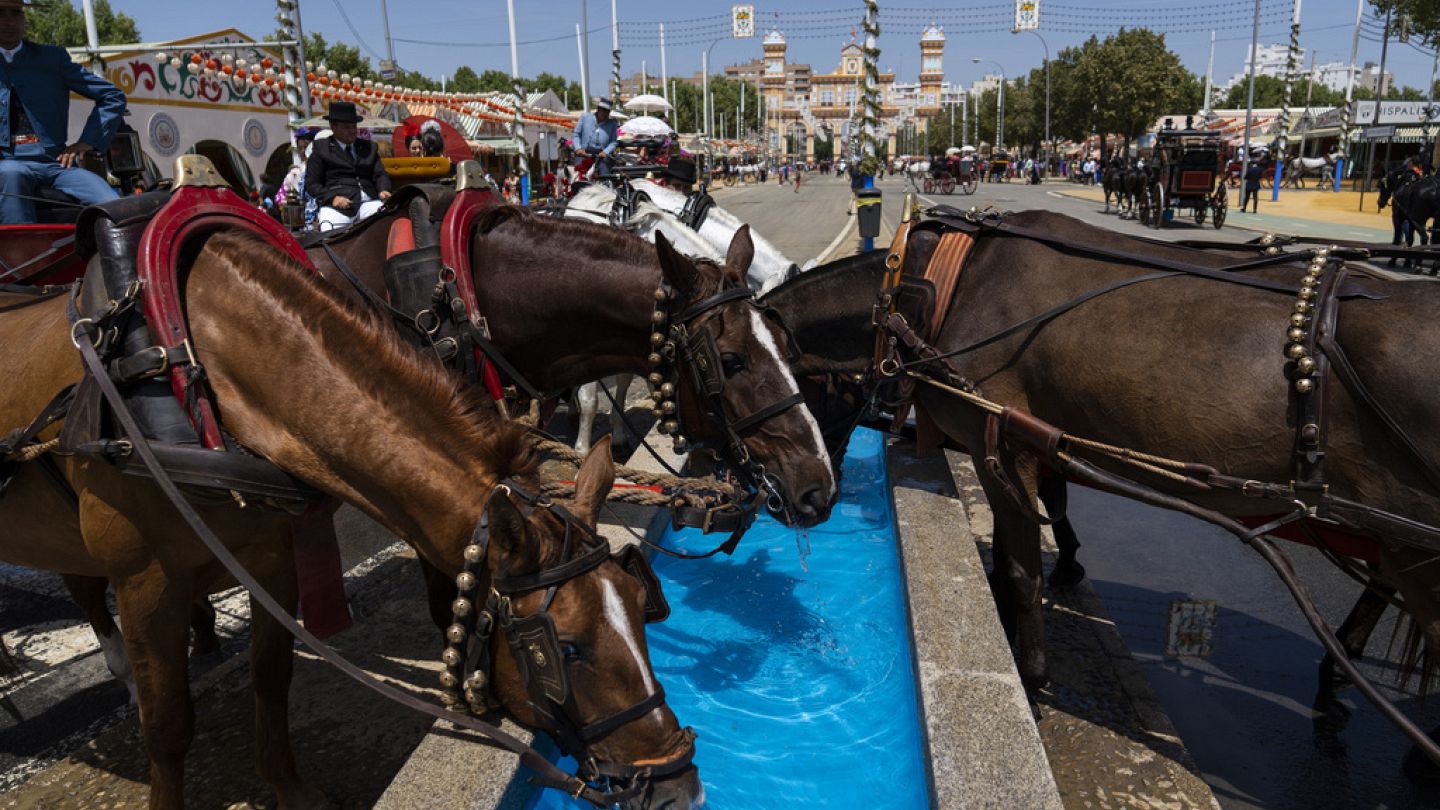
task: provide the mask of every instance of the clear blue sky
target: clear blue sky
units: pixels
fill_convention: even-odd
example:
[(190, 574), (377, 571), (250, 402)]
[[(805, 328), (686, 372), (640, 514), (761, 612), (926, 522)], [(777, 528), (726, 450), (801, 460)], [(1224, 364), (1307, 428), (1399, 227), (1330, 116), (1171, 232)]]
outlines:
[[(1250, 35), (1255, 2), (1248, 0), (1041, 0), (1041, 30), (1052, 52), (1083, 41), (1091, 32), (1103, 36), (1126, 24), (1161, 31), (1189, 69), (1204, 77), (1211, 28), (1218, 29), (1214, 73), (1217, 84), (1241, 70)], [(1039, 37), (1009, 34), (1014, 2), (999, 0), (888, 3), (882, 0), (881, 68), (895, 71), (902, 80), (914, 80), (919, 68), (918, 32), (928, 21), (940, 22), (948, 37), (944, 62), (947, 80), (967, 84), (981, 76), (987, 66), (970, 62), (972, 57), (999, 61), (1011, 77), (1041, 64), (1044, 50)], [(504, 0), (388, 0), (391, 36), (400, 66), (438, 77), (466, 64), (476, 69), (510, 69), (506, 7)], [(650, 74), (659, 75), (660, 53), (656, 23), (666, 22), (668, 69), (672, 76), (698, 71), (704, 46), (728, 31), (729, 0), (680, 3), (673, 0), (618, 0), (622, 40), (622, 70), (627, 76), (645, 61)], [(790, 42), (789, 57), (827, 73), (837, 65), (838, 51), (862, 17), (863, 5), (853, 0), (773, 0), (755, 3), (760, 34), (777, 24)], [(257, 37), (273, 31), (275, 7), (267, 0), (236, 3), (216, 0), (111, 0), (112, 6), (134, 17), (148, 41), (171, 39), (231, 26)], [(585, 0), (515, 0), (518, 38), (520, 70), (525, 75), (548, 71), (579, 78), (575, 30)], [(301, 0), (304, 26), (328, 38), (359, 44), (374, 63), (386, 50), (380, 0)], [(1349, 60), (1357, 0), (1303, 0), (1301, 46), (1317, 49), (1320, 62)], [(610, 71), (610, 2), (589, 0), (591, 81), (602, 82)], [(1432, 54), (1392, 40), (1387, 66), (1399, 84), (1424, 88), (1431, 74)], [(1262, 0), (1261, 44), (1288, 42), (1291, 0)], [(711, 51), (712, 69), (760, 56), (759, 37), (751, 40), (724, 40)], [(1380, 61), (1379, 35), (1367, 33), (1361, 41), (1358, 62)]]

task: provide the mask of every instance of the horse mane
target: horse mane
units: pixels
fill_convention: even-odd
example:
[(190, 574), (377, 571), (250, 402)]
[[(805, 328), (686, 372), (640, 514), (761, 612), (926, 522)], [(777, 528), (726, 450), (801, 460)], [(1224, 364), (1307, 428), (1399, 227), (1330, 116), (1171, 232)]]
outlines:
[[(468, 386), (407, 344), (384, 316), (340, 294), (337, 290), (256, 235), (246, 232), (219, 232), (208, 239), (204, 248), (225, 264), (234, 282), (260, 288), (272, 299), (271, 306), (304, 323), (312, 324), (319, 342), (336, 355), (355, 358), (347, 369), (364, 379), (361, 386), (394, 407), (395, 412), (437, 414), (443, 434), (460, 439), (453, 446), (467, 448), (484, 470), (497, 478), (533, 476), (539, 464), (524, 427), (501, 418), (473, 386)], [(429, 407), (417, 407), (416, 398)]]
[(549, 246), (575, 257), (587, 256), (593, 259), (614, 259), (633, 264), (652, 265), (659, 263), (653, 245), (636, 236), (616, 228), (575, 218), (536, 216), (527, 209), (512, 205), (502, 205), (493, 208), (482, 214), (477, 223), (477, 233), (485, 236), (507, 224), (516, 228), (525, 240), (537, 245)]
[(868, 264), (881, 264), (886, 251), (876, 250), (833, 260), (795, 275), (763, 294), (762, 299), (783, 293), (788, 293), (799, 287), (823, 283), (833, 275), (841, 274)]

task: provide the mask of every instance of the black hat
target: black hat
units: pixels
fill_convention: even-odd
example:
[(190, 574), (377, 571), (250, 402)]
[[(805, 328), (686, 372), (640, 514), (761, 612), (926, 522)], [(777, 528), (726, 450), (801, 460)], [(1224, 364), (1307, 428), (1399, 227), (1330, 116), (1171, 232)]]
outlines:
[(670, 160), (661, 173), (662, 177), (676, 180), (688, 185), (693, 185), (697, 179), (696, 164), (691, 160), (677, 157)]
[(346, 101), (335, 101), (330, 104), (327, 112), (323, 117), (328, 121), (333, 122), (359, 123), (361, 118), (354, 103)]

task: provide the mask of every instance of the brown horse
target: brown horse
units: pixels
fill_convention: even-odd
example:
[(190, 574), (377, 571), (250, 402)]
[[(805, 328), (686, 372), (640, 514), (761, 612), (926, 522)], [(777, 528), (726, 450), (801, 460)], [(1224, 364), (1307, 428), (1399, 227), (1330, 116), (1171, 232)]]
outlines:
[[(1295, 296), (1183, 274), (1129, 286), (1092, 299), (1060, 315), (953, 357), (956, 368), (990, 400), (1028, 412), (1075, 435), (1148, 453), (1213, 465), (1223, 474), (1283, 483), (1292, 480), (1294, 429), (1283, 351)], [(946, 309), (945, 327), (934, 343), (941, 352), (964, 348), (1086, 293), (1151, 269), (1062, 250), (1039, 240), (982, 231)], [(1362, 278), (1363, 287), (1385, 294), (1382, 300), (1349, 299), (1340, 304), (1337, 336), (1361, 376), (1431, 459), (1440, 456), (1440, 411), (1427, 359), (1440, 350), (1440, 338), (1424, 326), (1440, 303), (1440, 287)], [(885, 267), (883, 250), (804, 273), (765, 298), (782, 313), (806, 353), (793, 367), (797, 375), (833, 375), (852, 382), (872, 368), (875, 343), (869, 315)], [(1440, 524), (1440, 492), (1372, 411), (1337, 382), (1329, 387), (1326, 474), (1331, 493), (1432, 525)], [(1018, 503), (986, 465), (976, 465), (996, 520), (993, 584), (1002, 617), (1014, 639), (1021, 678), (1032, 691), (1047, 682), (1041, 613), (1041, 555), (1034, 503), (1041, 470), (1032, 456), (1020, 456), (1013, 478), (1030, 503)], [(1422, 644), (1412, 645), (1403, 671), (1419, 666), (1427, 681), (1440, 663), (1440, 569), (1433, 554), (1380, 536), (1378, 570), (1381, 581), (1399, 590)], [(1008, 214), (1006, 221), (1053, 237), (1208, 267), (1224, 266), (1235, 257), (1132, 239), (1048, 211)], [(985, 415), (947, 392), (921, 384), (913, 396), (950, 442), (977, 455), (987, 450)], [(1124, 471), (1139, 482), (1235, 517), (1274, 516), (1286, 507), (1235, 492), (1197, 493), (1158, 476)], [(912, 238), (906, 272), (921, 270), (936, 246), (934, 233), (919, 232)], [(1291, 264), (1247, 274), (1297, 284), (1304, 271)], [(853, 406), (826, 419), (832, 448), (855, 416)], [(1095, 465), (1120, 470), (1101, 458)]]
[[(253, 236), (216, 233), (200, 248), (186, 278), (184, 301), (198, 358), (205, 367), (226, 426), (238, 442), (296, 477), (365, 511), (411, 544), (437, 571), (457, 575), (488, 494), (504, 477), (534, 484), (534, 460), (522, 431), (497, 420), (435, 366), (421, 360), (389, 328)], [(0, 504), (0, 560), (112, 582), (137, 685), (142, 729), (151, 764), (150, 807), (183, 808), (183, 760), (194, 730), (185, 656), (189, 615), (196, 598), (234, 585), (234, 581), (177, 520), (156, 486), (92, 458), (64, 457), (58, 466), (79, 498), (79, 510), (32, 465), (22, 466)], [(547, 609), (563, 640), (583, 657), (584, 674), (572, 676), (572, 723), (584, 724), (657, 695), (643, 640), (645, 586), (608, 560), (558, 589)], [(0, 295), (0, 333), (11, 350), (3, 370), (11, 382), (0, 392), (0, 425), (27, 424), (55, 391), (81, 376), (62, 299)], [(251, 656), (256, 698), (257, 770), (277, 791), (280, 808), (311, 808), (324, 800), (297, 775), (287, 725), (292, 637), (252, 599), (253, 629)], [(297, 596), (287, 513), (242, 507), (227, 498), (198, 501), (196, 507), (242, 564), (280, 603), (293, 611)], [(479, 588), (489, 589), (486, 577), (521, 579), (554, 565), (569, 552), (571, 533), (546, 509), (525, 517), (506, 496), (489, 497), (491, 530)], [(620, 765), (673, 760), (689, 739), (663, 702), (577, 754)], [(546, 731), (554, 719), (536, 711), (500, 628), (493, 637), (493, 695), (519, 721)], [(614, 476), (607, 453), (588, 458), (579, 477), (574, 512), (591, 526)], [(652, 786), (649, 807), (690, 807), (702, 791), (693, 765)], [(544, 591), (514, 596), (514, 614), (529, 614), (545, 596)]]
[[(664, 239), (653, 245), (618, 229), (578, 220), (535, 215), (522, 208), (501, 205), (483, 215), (473, 233), (470, 269), (477, 297), (496, 346), (520, 372), (542, 391), (558, 391), (618, 373), (651, 372), (651, 331), (657, 285), (666, 280), (684, 302), (694, 304), (725, 290), (741, 287), (755, 250), (747, 226), (737, 231), (722, 267), (680, 255)], [(784, 330), (741, 299), (716, 308), (710, 322), (717, 326), (717, 343), (727, 378), (721, 397), (731, 420), (755, 413), (799, 389), (780, 353), (789, 342)], [(778, 479), (790, 519), (805, 527), (825, 520), (837, 491), (816, 423), (804, 407), (778, 411), (746, 432), (743, 440), (750, 454)], [(330, 247), (371, 291), (385, 291), (384, 263), (390, 222), (410, 212), (391, 207)], [(359, 296), (322, 247), (307, 251), (320, 273), (350, 295)]]

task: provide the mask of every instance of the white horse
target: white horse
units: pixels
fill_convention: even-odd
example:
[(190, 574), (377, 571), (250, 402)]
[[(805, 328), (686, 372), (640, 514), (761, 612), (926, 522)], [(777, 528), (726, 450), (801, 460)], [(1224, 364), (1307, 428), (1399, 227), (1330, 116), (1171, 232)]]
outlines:
[(1327, 182), (1333, 182), (1333, 173), (1336, 162), (1336, 153), (1320, 157), (1296, 157), (1291, 160), (1289, 166), (1290, 178), (1297, 188), (1304, 188), (1304, 178), (1309, 174), (1319, 172), (1321, 188), (1325, 188)]
[[(703, 258), (722, 264), (734, 233), (745, 223), (718, 206), (711, 207), (699, 230), (692, 229), (677, 218), (688, 197), (682, 193), (648, 180), (634, 180), (631, 184), (650, 199), (640, 200), (620, 227), (654, 243), (656, 233), (663, 233), (679, 252), (692, 257)], [(751, 237), (756, 252), (746, 276), (747, 283), (760, 297), (801, 270), (752, 228)], [(564, 216), (608, 225), (617, 197), (615, 190), (601, 183), (582, 188), (566, 206)], [(579, 420), (576, 451), (588, 453), (602, 380), (582, 385), (576, 392)], [(613, 397), (610, 415), (613, 436), (628, 436), (623, 417), (623, 406), (633, 375), (623, 374), (614, 376), (614, 385), (606, 391)]]

